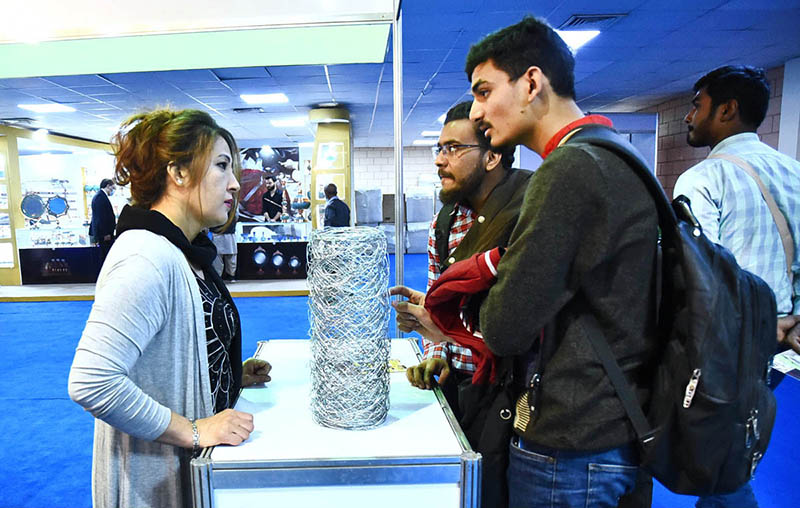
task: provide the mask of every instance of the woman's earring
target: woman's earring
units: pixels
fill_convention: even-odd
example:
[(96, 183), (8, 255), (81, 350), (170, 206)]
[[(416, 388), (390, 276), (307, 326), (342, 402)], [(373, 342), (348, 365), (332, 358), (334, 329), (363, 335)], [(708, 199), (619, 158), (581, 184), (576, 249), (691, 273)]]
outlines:
[(176, 178), (176, 181), (178, 185), (183, 185), (183, 179), (181, 178)]

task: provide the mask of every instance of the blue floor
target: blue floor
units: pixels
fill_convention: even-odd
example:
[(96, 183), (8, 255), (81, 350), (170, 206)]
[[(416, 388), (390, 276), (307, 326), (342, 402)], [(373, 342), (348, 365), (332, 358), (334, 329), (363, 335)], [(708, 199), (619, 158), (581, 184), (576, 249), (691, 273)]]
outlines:
[[(0, 342), (3, 352), (0, 356), (0, 437), (0, 508), (91, 508), (90, 482), (93, 418), (68, 399), (66, 381), (75, 346), (90, 311), (91, 302), (74, 302), (0, 303)], [(796, 447), (800, 441), (794, 437), (800, 421), (800, 382), (788, 378), (777, 389), (778, 415), (769, 452), (765, 456), (753, 485), (761, 506), (779, 508), (798, 506), (795, 474), (798, 463)], [(236, 303), (242, 317), (243, 354), (249, 357), (255, 350), (257, 341), (265, 339), (306, 339), (308, 334), (307, 297), (274, 297), (270, 298), (237, 298)], [(405, 260), (405, 283), (412, 287), (424, 290), (426, 277), (426, 259), (424, 255), (406, 255)], [(653, 507), (658, 508), (687, 508), (693, 506), (694, 499), (672, 494), (656, 485)]]

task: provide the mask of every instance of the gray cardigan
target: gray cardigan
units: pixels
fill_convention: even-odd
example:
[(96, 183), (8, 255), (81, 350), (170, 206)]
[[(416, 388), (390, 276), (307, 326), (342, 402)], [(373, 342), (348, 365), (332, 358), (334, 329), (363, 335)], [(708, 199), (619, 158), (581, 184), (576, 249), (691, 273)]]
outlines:
[(190, 450), (154, 442), (168, 427), (172, 411), (190, 418), (203, 418), (213, 414), (202, 303), (195, 276), (182, 252), (165, 238), (145, 230), (129, 230), (119, 236), (105, 261), (98, 280), (94, 305), (77, 348), (69, 378), (69, 396), (95, 416), (93, 479), (93, 503), (95, 507), (191, 507), (189, 472)]

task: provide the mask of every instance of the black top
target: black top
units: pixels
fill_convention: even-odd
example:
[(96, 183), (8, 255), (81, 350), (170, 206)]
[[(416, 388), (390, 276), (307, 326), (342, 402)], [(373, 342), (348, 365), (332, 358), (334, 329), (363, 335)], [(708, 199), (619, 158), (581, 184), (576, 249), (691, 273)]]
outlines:
[(595, 316), (621, 367), (644, 405), (649, 400), (650, 366), (657, 349), (655, 334), (655, 259), (657, 248), (657, 215), (654, 202), (634, 170), (610, 150), (587, 145), (571, 146), (568, 142), (547, 157), (528, 186), (518, 222), (498, 269), (498, 279), (481, 307), (480, 320), (485, 342), (498, 355), (518, 354), (528, 350), (538, 338), (539, 331), (547, 324), (544, 365), (536, 409), (524, 437), (546, 448), (587, 451), (618, 447), (636, 439), (624, 410), (588, 340), (585, 324), (589, 312)]
[(116, 218), (111, 203), (107, 194), (101, 189), (94, 196), (91, 204), (92, 216), (89, 231), (90, 236), (94, 237), (98, 241), (102, 241), (106, 235), (113, 235), (116, 224)]
[[(229, 403), (231, 408), (235, 402), (241, 387), (242, 371), (241, 336), (241, 327), (239, 315), (231, 296), (221, 278), (213, 268), (212, 263), (216, 257), (216, 248), (206, 234), (200, 234), (190, 243), (181, 230), (166, 217), (157, 211), (126, 205), (121, 212), (117, 229), (117, 235), (131, 229), (144, 229), (164, 237), (181, 250), (188, 260), (200, 267), (203, 271), (208, 288), (212, 285), (218, 292), (218, 299), (227, 309), (223, 314), (233, 333), (229, 342), (228, 354), (232, 379), (228, 393), (232, 394)], [(213, 378), (212, 365), (211, 350), (209, 350), (209, 365), (210, 373)]]
[(281, 212), (283, 208), (282, 205), (282, 198), (283, 198), (281, 190), (276, 187), (272, 193), (268, 191), (262, 195), (262, 214), (267, 214), (271, 220), (277, 214)]
[(216, 413), (233, 406), (233, 402), (236, 394), (232, 391), (235, 386), (229, 351), (237, 330), (237, 325), (232, 304), (222, 296), (220, 290), (211, 280), (208, 273), (204, 272), (205, 279), (196, 276), (197, 281), (203, 302), (204, 317), (207, 341), (208, 357), (212, 402)]
[(330, 200), (330, 204), (325, 207), (324, 226), (343, 227), (350, 226), (350, 210), (347, 204), (337, 197), (335, 197)]

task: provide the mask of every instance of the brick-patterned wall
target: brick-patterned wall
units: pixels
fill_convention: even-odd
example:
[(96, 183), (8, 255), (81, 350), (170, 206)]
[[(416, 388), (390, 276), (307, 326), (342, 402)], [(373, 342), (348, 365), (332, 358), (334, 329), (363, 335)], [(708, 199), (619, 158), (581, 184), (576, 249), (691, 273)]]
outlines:
[[(393, 160), (393, 147), (385, 148), (354, 148), (353, 153), (354, 188), (358, 190), (380, 188), (383, 194), (395, 194), (395, 172)], [(430, 185), (425, 179), (437, 175), (430, 147), (405, 147), (403, 153), (403, 178), (406, 191), (413, 188)], [(425, 175), (421, 182), (420, 175)]]
[[(667, 194), (671, 198), (675, 183), (682, 173), (705, 158), (709, 152), (709, 148), (695, 148), (688, 145), (686, 141), (687, 128), (683, 119), (689, 110), (693, 93), (687, 93), (672, 98), (660, 104), (642, 110), (642, 112), (657, 112), (659, 117), (658, 130), (657, 164), (656, 173)], [(771, 89), (771, 96), (766, 118), (757, 131), (763, 142), (777, 149), (779, 129), (783, 76), (783, 66), (768, 70), (767, 75)]]

